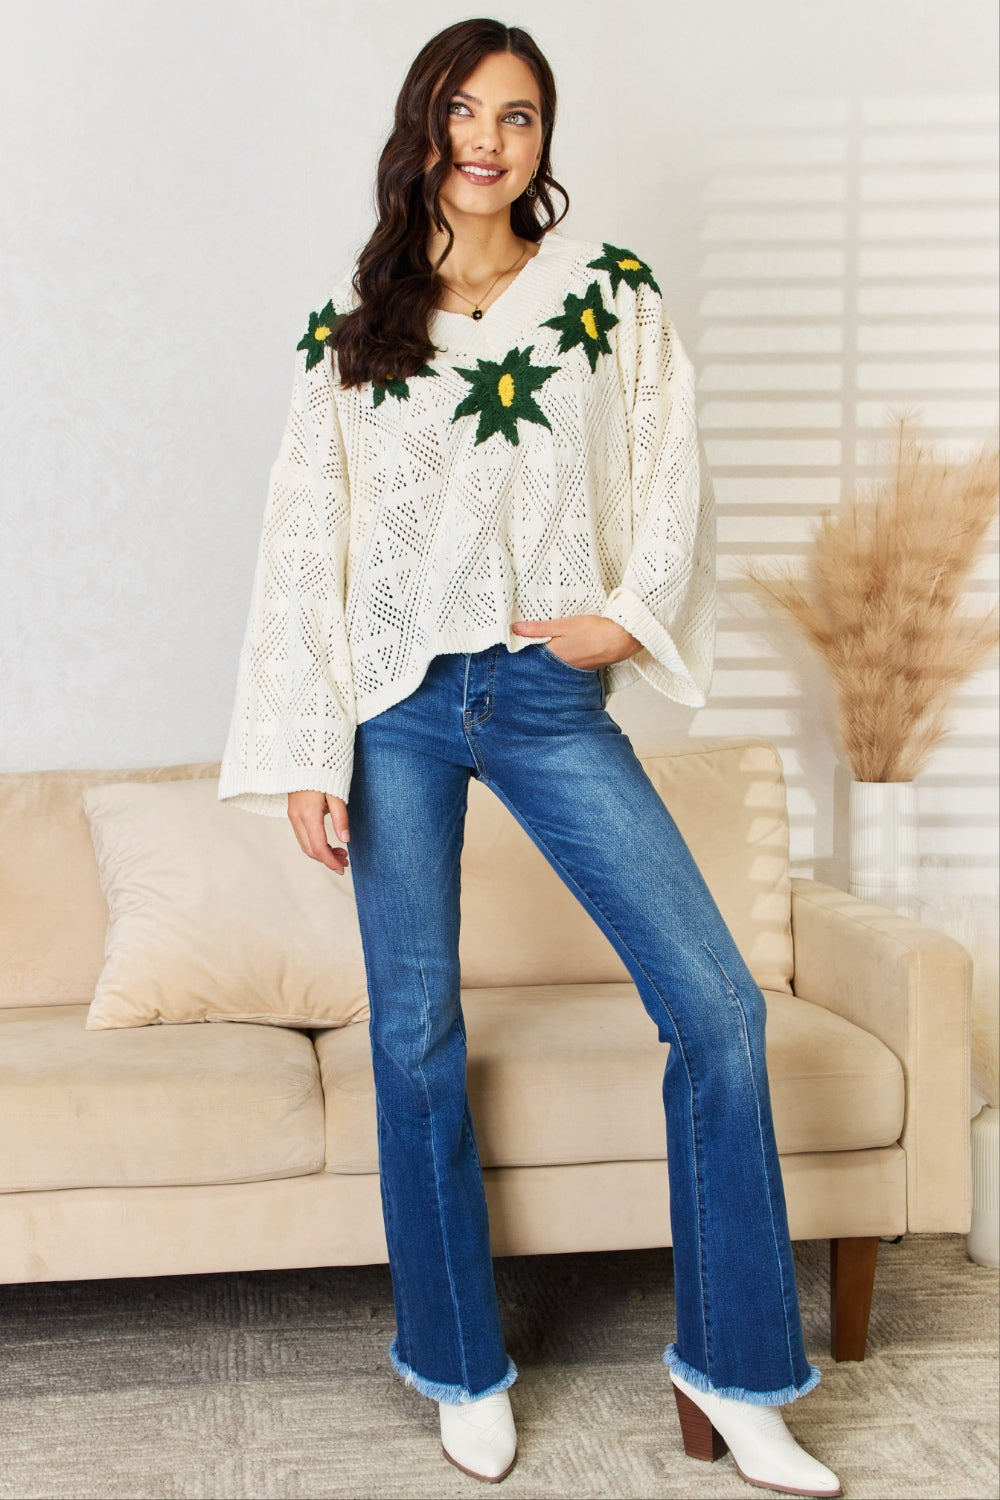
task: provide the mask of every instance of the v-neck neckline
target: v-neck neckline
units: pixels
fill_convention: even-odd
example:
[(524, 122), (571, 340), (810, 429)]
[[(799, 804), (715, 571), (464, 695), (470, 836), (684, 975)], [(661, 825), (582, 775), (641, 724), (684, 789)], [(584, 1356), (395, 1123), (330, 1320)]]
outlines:
[(517, 272), (513, 278), (498, 296), (483, 311), (482, 316), (478, 319), (473, 318), (471, 314), (460, 312), (452, 312), (446, 309), (435, 309), (435, 315), (441, 315), (469, 320), (475, 323), (481, 323), (489, 317), (493, 309), (511, 292), (533, 263), (542, 253), (546, 242), (543, 236), (535, 253)]
[(512, 327), (515, 333), (520, 325), (516, 311), (531, 293), (536, 277), (538, 263), (549, 259), (565, 243), (561, 237), (549, 232), (542, 238), (537, 252), (477, 320), (464, 313), (435, 309), (429, 320), (429, 332), (434, 343), (444, 349), (473, 349), (485, 342), (492, 343), (491, 335), (506, 328), (508, 338)]

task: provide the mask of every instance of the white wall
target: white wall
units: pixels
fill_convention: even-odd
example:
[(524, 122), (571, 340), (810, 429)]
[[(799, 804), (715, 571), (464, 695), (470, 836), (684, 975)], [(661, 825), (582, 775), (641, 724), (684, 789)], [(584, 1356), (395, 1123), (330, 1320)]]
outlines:
[[(434, 0), (415, 6), (400, 0), (3, 0), (0, 129), (6, 219), (0, 267), (3, 403), (1, 769), (121, 765), (217, 758), (224, 740), (269, 467), (283, 426), (295, 345), (306, 321), (368, 234), (373, 168), (407, 64), (429, 34), (476, 9)], [(701, 379), (703, 430), (720, 500), (722, 622), (711, 705), (694, 715), (639, 686), (612, 701), (612, 710), (642, 748), (681, 734), (767, 733), (780, 744), (791, 786), (795, 868), (844, 882), (846, 779), (824, 674), (781, 625), (757, 625), (739, 570), (744, 557), (795, 558), (817, 514), (867, 471), (887, 403), (920, 405), (930, 434), (963, 451), (996, 424), (997, 40), (994, 0), (761, 0), (615, 6), (570, 0), (521, 0), (501, 18), (529, 26), (554, 65), (561, 93), (554, 162), (574, 201), (567, 232), (629, 244), (652, 262)], [(963, 691), (951, 738), (921, 779), (923, 855), (937, 887), (983, 894), (996, 887), (996, 667)], [(975, 584), (978, 596), (995, 592), (994, 563)]]

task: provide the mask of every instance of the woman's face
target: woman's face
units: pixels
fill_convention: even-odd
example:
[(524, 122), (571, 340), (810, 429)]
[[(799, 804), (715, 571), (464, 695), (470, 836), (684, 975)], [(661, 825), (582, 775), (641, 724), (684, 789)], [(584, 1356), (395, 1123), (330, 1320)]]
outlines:
[(451, 97), (448, 108), (453, 167), (441, 189), (440, 200), (450, 220), (455, 215), (489, 216), (505, 210), (525, 190), (540, 160), (543, 143), (540, 94), (535, 76), (528, 64), (512, 53), (487, 55)]

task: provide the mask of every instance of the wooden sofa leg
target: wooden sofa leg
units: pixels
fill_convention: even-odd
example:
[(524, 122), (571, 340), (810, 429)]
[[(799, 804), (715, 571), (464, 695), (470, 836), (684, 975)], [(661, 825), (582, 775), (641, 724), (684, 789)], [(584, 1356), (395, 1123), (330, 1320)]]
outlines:
[(879, 1241), (878, 1237), (836, 1238), (830, 1240), (830, 1278), (831, 1352), (834, 1360), (864, 1360)]

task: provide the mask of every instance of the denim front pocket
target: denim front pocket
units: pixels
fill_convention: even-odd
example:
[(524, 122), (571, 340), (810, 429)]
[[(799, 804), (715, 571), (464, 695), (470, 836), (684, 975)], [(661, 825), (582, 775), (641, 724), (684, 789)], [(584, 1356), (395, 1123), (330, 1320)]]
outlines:
[(545, 642), (540, 643), (540, 649), (544, 656), (566, 670), (585, 677), (593, 676), (599, 669), (583, 668), (576, 666), (566, 661), (550, 650)]

